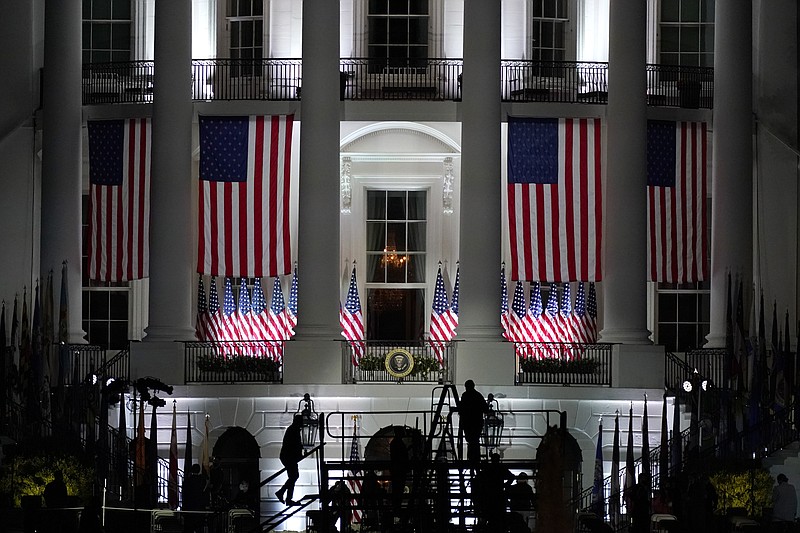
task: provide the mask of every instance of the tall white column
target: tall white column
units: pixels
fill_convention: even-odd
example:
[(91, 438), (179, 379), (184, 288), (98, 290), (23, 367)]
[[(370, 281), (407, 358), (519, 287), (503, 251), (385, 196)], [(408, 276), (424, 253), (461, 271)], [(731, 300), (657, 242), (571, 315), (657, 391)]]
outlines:
[(339, 3), (328, 0), (303, 0), (303, 34), (302, 51), (303, 81), (301, 107), (302, 113), (300, 128), (300, 165), (298, 243), (298, 272), (300, 280), (299, 301), (299, 320), (296, 340), (328, 340), (339, 338), (338, 313), (340, 283), (339, 268), (339, 123), (340, 118), (339, 83)]
[(155, 22), (154, 84), (151, 171), (151, 191), (149, 323), (146, 332), (148, 341), (190, 340), (194, 338), (192, 314), (193, 274), (192, 194), (191, 172), (192, 130), (191, 69), (191, 1), (160, 1), (156, 3)]
[(647, 326), (646, 246), (647, 238), (646, 197), (646, 52), (647, 4), (641, 0), (613, 0), (610, 4), (609, 80), (606, 137), (607, 147), (603, 283), (603, 328), (600, 339), (604, 342), (631, 344), (650, 344)]
[(461, 274), (458, 339), (469, 340), (500, 340), (499, 309), (499, 277), (501, 258), (501, 191), (500, 187), (501, 151), (500, 61), (501, 39), (501, 2), (493, 1), (464, 1), (464, 55), (462, 83), (462, 172), (461, 180), (460, 261)]
[(66, 260), (68, 265), (69, 323), (69, 340), (74, 343), (85, 342), (81, 326), (82, 292), (81, 231), (82, 159), (81, 134), (81, 2), (77, 0), (46, 2), (43, 83), (43, 125), (42, 142), (40, 276), (44, 277), (51, 268), (58, 281), (62, 262)]
[(731, 272), (734, 280), (741, 275), (745, 289), (751, 286), (753, 264), (752, 138), (752, 2), (744, 0), (718, 1), (715, 10), (714, 91), (712, 150), (712, 168), (711, 304), (710, 329), (705, 347), (725, 347), (727, 292), (727, 272)]

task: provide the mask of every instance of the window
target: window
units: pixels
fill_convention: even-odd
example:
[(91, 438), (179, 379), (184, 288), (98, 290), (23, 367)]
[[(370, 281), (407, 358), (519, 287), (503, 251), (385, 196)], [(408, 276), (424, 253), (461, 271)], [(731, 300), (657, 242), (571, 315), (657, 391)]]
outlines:
[(429, 0), (369, 0), (368, 21), (368, 54), (372, 71), (381, 72), (384, 67), (412, 67), (425, 68), (428, 55)]
[(88, 195), (84, 195), (82, 210), (83, 249), (82, 266), (83, 277), (82, 284), (82, 328), (87, 334), (88, 342), (107, 350), (118, 350), (125, 349), (128, 344), (129, 283), (125, 282), (101, 282), (89, 280), (87, 264), (88, 266), (87, 246), (89, 199)]
[(230, 59), (244, 60), (231, 66), (231, 74), (236, 77), (257, 75), (261, 71), (257, 67), (263, 57), (263, 0), (228, 0), (227, 18), (230, 32)]
[(419, 340), (424, 332), (425, 320), (425, 273), (427, 241), (427, 204), (425, 191), (401, 191), (367, 190), (366, 246), (367, 264), (366, 282), (367, 294), (367, 338), (373, 340)]
[(660, 33), (660, 44), (659, 63), (666, 65), (713, 67), (714, 35), (714, 0), (661, 0), (659, 29)]
[(532, 39), (532, 60), (537, 61), (564, 61), (566, 52), (566, 29), (568, 21), (568, 0), (533, 0), (533, 24), (531, 33)]
[(675, 352), (684, 352), (702, 347), (709, 332), (710, 316), (710, 290), (708, 282), (677, 285), (673, 284), (659, 283), (657, 297), (657, 312), (658, 344), (664, 345), (667, 350)]
[(82, 29), (82, 56), (83, 63), (102, 63), (124, 61), (129, 61), (131, 57), (131, 0), (83, 0)]

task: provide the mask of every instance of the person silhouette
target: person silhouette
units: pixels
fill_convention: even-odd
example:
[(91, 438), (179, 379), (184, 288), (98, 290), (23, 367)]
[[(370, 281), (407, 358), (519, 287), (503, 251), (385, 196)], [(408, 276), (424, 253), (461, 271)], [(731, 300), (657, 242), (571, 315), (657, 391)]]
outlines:
[(475, 389), (475, 384), (473, 380), (469, 379), (464, 384), (465, 390), (462, 394), (460, 399), (458, 408), (459, 416), (459, 426), (467, 443), (467, 459), (473, 463), (479, 463), (481, 458), (480, 447), (480, 439), (483, 426), (483, 421), (484, 415), (488, 410), (488, 405), (485, 399), (481, 393)]
[(410, 462), (407, 446), (404, 441), (406, 434), (406, 429), (402, 426), (396, 426), (393, 438), (390, 444), (390, 458), (391, 462), (390, 473), (390, 483), (393, 512), (396, 517), (400, 517), (402, 504)]
[(280, 489), (276, 492), (276, 496), (280, 502), (289, 505), (294, 505), (293, 496), (296, 481), (299, 477), (298, 463), (303, 458), (303, 447), (301, 437), (302, 422), (303, 418), (301, 415), (295, 415), (292, 423), (287, 429), (284, 436), (279, 458), (286, 470), (287, 476), (287, 480)]

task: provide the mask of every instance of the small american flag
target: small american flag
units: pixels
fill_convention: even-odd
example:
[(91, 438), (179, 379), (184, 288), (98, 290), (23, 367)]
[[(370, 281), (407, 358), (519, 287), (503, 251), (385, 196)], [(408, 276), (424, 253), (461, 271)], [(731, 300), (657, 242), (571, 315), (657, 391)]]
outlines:
[(207, 312), (207, 304), (203, 280), (202, 275), (198, 277), (197, 305), (196, 326), (196, 337), (199, 341), (210, 340), (208, 337), (207, 326), (208, 313)]
[(220, 307), (219, 305), (218, 292), (215, 278), (211, 276), (209, 292), (206, 326), (206, 331), (208, 336), (208, 340), (213, 341), (220, 342), (225, 340), (224, 332), (219, 311)]
[(276, 361), (281, 361), (283, 356), (283, 341), (288, 338), (284, 312), (285, 306), (282, 289), (279, 277), (276, 277), (274, 281), (271, 302), (268, 312), (268, 327), (269, 339), (277, 342), (272, 343), (273, 352), (273, 356)]
[(294, 329), (297, 325), (298, 321), (298, 285), (297, 268), (295, 265), (290, 287), (290, 293), (285, 312), (289, 338), (293, 337), (295, 333)]
[(509, 333), (510, 327), (509, 309), (508, 300), (508, 290), (505, 271), (505, 263), (502, 264), (500, 278), (500, 320), (503, 332), (503, 336), (508, 340), (514, 342)]
[(240, 280), (238, 298), (238, 308), (236, 314), (236, 327), (239, 334), (239, 339), (244, 340), (253, 340), (254, 336), (251, 327), (251, 302), (246, 279), (242, 278)]
[(440, 366), (443, 366), (444, 360), (444, 352), (446, 348), (446, 343), (452, 339), (455, 333), (455, 325), (450, 318), (450, 309), (445, 288), (440, 264), (438, 269), (435, 286), (430, 323), (430, 341), (431, 347), (439, 362)]
[(340, 305), (340, 322), (343, 337), (348, 340), (352, 350), (352, 361), (354, 366), (358, 366), (360, 358), (365, 354), (365, 346), (363, 342), (364, 336), (364, 325), (361, 306), (357, 288), (355, 264), (352, 271), (348, 290), (344, 307)]
[(225, 284), (223, 297), (221, 322), (221, 326), (224, 331), (225, 340), (232, 341), (239, 340), (239, 333), (237, 325), (235, 300), (233, 294), (231, 278), (225, 278)]
[(702, 281), (707, 278), (706, 207), (706, 156), (706, 123), (653, 121), (647, 123), (647, 157), (648, 233), (648, 281), (675, 283), (688, 283)]
[(199, 118), (200, 140), (199, 232), (198, 239), (198, 271), (205, 274), (241, 277), (254, 277), (273, 276), (289, 273), (291, 269), (291, 256), (289, 226), (290, 175), (293, 115), (273, 116), (203, 116)]
[[(360, 477), (361, 473), (360, 469), (356, 466), (351, 469), (351, 476), (348, 480), (348, 485), (352, 496), (351, 505), (353, 509), (352, 516), (352, 521), (359, 524), (362, 520), (362, 510), (358, 508), (358, 503), (360, 499), (356, 495), (361, 493), (362, 487), (362, 481)], [(360, 451), (358, 433), (357, 417), (354, 416), (353, 435), (351, 444), (350, 457), (351, 463), (360, 463)]]
[(149, 277), (149, 234), (151, 127), (149, 119), (115, 120), (89, 121), (87, 125), (89, 145), (89, 179), (90, 183), (88, 232), (86, 236), (88, 271), (90, 279), (104, 281), (125, 281)]
[[(267, 306), (260, 278), (255, 278), (253, 286), (250, 320), (251, 320), (251, 326), (255, 339), (262, 341), (269, 338), (269, 330), (268, 325), (269, 321), (269, 317), (266, 311)], [(266, 352), (272, 350), (260, 343), (257, 352), (260, 355), (267, 355)]]

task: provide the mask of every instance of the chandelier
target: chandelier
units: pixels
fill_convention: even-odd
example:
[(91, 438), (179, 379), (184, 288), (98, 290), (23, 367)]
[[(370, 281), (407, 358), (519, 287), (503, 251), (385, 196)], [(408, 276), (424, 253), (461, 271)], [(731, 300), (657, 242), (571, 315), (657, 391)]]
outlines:
[(391, 246), (391, 245), (384, 248), (384, 253), (381, 259), (382, 266), (385, 267), (400, 268), (404, 266), (408, 259), (408, 255), (397, 255), (396, 246)]

